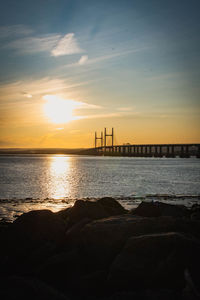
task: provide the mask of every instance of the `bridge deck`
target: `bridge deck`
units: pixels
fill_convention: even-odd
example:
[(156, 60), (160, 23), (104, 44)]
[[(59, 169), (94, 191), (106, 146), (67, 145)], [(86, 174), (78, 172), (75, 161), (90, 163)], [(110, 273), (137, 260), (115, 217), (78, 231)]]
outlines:
[(182, 157), (186, 157), (195, 156), (199, 158), (200, 156), (200, 144), (196, 143), (192, 143), (188, 144), (132, 144), (98, 147), (85, 150), (83, 154), (105, 155), (118, 156), (125, 156), (146, 157), (175, 157), (177, 156)]

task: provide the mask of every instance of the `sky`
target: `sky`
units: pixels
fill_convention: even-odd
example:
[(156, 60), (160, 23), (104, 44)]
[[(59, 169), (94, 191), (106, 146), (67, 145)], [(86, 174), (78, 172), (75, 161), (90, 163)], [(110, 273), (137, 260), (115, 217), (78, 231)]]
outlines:
[(116, 144), (129, 143), (133, 144), (162, 143), (200, 143), (200, 86), (199, 82), (200, 74), (200, 0), (178, 0), (174, 1), (168, 0), (64, 0), (0, 0), (0, 147), (8, 148), (31, 147), (35, 148), (52, 147), (77, 148), (94, 146), (94, 132), (100, 133), (106, 127), (109, 133), (114, 126)]

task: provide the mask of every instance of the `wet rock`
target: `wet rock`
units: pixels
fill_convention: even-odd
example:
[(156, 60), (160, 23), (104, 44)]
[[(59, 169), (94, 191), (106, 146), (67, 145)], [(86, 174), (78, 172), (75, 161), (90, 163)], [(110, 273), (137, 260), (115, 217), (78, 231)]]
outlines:
[(87, 273), (87, 263), (88, 259), (84, 257), (84, 253), (75, 248), (68, 251), (64, 251), (50, 257), (46, 261), (46, 262), (39, 267), (36, 274), (37, 277), (58, 289), (63, 291), (67, 291), (70, 296), (70, 293), (75, 294), (79, 293), (79, 287), (77, 290), (77, 286), (80, 286), (81, 279), (79, 279)]
[(20, 242), (24, 242), (25, 246), (35, 247), (39, 244), (47, 241), (52, 242), (58, 242), (63, 239), (65, 232), (65, 228), (63, 220), (58, 217), (53, 213), (49, 210), (37, 210), (33, 211), (23, 214), (13, 222), (12, 231), (13, 238), (16, 237)]
[(147, 300), (183, 300), (180, 292), (174, 291), (168, 289), (162, 290), (157, 290), (159, 289), (155, 290), (150, 290), (134, 291), (136, 292), (130, 291), (125, 291), (116, 293), (111, 296), (103, 300)]
[[(200, 250), (200, 243), (196, 239), (187, 237), (188, 236), (175, 232), (166, 233), (145, 235), (130, 238), (127, 242), (122, 250), (113, 262), (110, 268), (110, 272), (108, 278), (109, 285), (113, 287), (113, 289), (126, 290), (144, 289), (151, 288), (156, 289), (168, 288), (178, 290), (182, 290), (185, 285), (184, 271), (186, 267), (192, 267), (198, 258), (198, 254)], [(195, 271), (191, 270), (193, 273), (193, 277), (197, 275)], [(200, 261), (197, 266), (200, 267)]]
[(85, 275), (81, 277), (79, 287), (80, 285), (80, 288), (81, 294), (85, 294), (91, 296), (89, 297), (96, 295), (94, 296), (100, 297), (106, 294), (107, 288), (107, 271), (105, 270), (97, 270), (97, 271)]
[(7, 228), (8, 230), (8, 227), (12, 224), (5, 219), (2, 219), (0, 222), (0, 236), (2, 233), (3, 235), (6, 230)]
[(66, 210), (61, 213), (58, 213), (58, 215), (63, 217), (63, 218), (67, 224), (68, 227), (70, 227), (75, 224), (79, 222), (83, 219), (87, 218), (91, 220), (103, 218), (109, 216), (108, 214), (103, 207), (102, 207), (96, 202), (80, 200), (77, 200), (74, 205), (74, 206)]
[(35, 267), (34, 265), (45, 259), (54, 252), (56, 248), (60, 246), (65, 238), (65, 225), (62, 219), (56, 216), (55, 214), (48, 210), (39, 210), (26, 213), (20, 216), (9, 228), (4, 238), (4, 242), (2, 252), (7, 258), (7, 263), (4, 268), (5, 272), (16, 274), (31, 273)]
[(115, 199), (111, 198), (103, 198), (98, 201), (91, 201), (77, 200), (74, 205), (74, 206), (65, 210), (58, 212), (57, 215), (64, 219), (68, 227), (70, 227), (75, 224), (79, 222), (83, 219), (86, 219), (93, 220), (105, 218), (113, 215), (117, 215), (121, 214), (126, 213), (126, 211)]
[[(180, 299), (172, 297), (177, 293), (179, 294), (186, 281), (183, 273), (186, 268), (191, 275), (192, 281), (195, 287), (200, 286), (199, 273), (200, 264), (198, 255), (200, 250), (199, 244), (200, 236), (200, 221), (186, 218), (176, 212), (179, 217), (171, 216), (161, 216), (147, 217), (129, 214), (113, 198), (103, 198), (95, 202), (79, 200), (73, 207), (54, 214), (48, 210), (33, 211), (22, 215), (12, 224), (6, 227), (5, 234), (1, 235), (2, 245), (0, 249), (0, 272), (1, 280), (8, 275), (26, 277), (25, 282), (29, 277), (31, 288), (28, 283), (24, 282), (25, 291), (32, 293), (32, 277), (36, 278), (40, 282), (44, 282), (55, 290), (59, 290), (73, 299), (106, 299), (112, 295), (120, 295), (130, 292), (137, 299)], [(162, 290), (172, 291), (171, 296), (165, 298), (166, 293)], [(17, 299), (21, 299), (21, 295), (16, 287)], [(168, 212), (167, 208), (162, 206), (162, 211)], [(47, 299), (43, 297), (37, 296), (37, 299)], [(55, 299), (50, 295), (48, 299)], [(145, 293), (150, 289), (151, 293)], [(146, 206), (144, 211), (148, 211)]]
[(105, 219), (93, 221), (85, 226), (81, 231), (80, 246), (87, 253), (90, 258), (89, 264), (94, 268), (98, 269), (103, 269), (107, 268), (114, 258), (121, 250), (128, 239), (133, 236), (137, 236), (149, 234), (164, 233), (176, 231), (191, 234), (196, 238), (200, 238), (200, 222), (193, 222), (188, 219), (178, 219), (170, 217), (162, 217), (150, 218), (131, 215), (123, 215), (121, 216), (116, 216)]
[(131, 214), (147, 217), (157, 217), (164, 216), (181, 217), (188, 217), (190, 214), (189, 210), (184, 206), (180, 205), (173, 205), (160, 202), (156, 201), (157, 202), (141, 202), (141, 204), (135, 209), (131, 211)]
[(192, 220), (200, 220), (200, 205), (196, 204), (195, 204), (191, 207), (190, 214), (191, 212), (190, 216)]
[(96, 202), (99, 204), (108, 212), (109, 216), (120, 215), (127, 213), (127, 211), (114, 199), (110, 197), (105, 197), (100, 199)]
[(5, 278), (1, 280), (0, 287), (0, 298), (8, 300), (20, 299), (39, 300), (37, 299), (48, 300), (69, 300), (69, 298), (65, 296), (65, 295), (49, 286), (40, 281), (36, 279), (30, 278), (15, 277), (11, 277), (9, 278)]
[(79, 241), (81, 237), (81, 231), (85, 225), (89, 223), (91, 220), (88, 218), (84, 218), (79, 222), (70, 227), (66, 232), (65, 246), (66, 244), (68, 248), (74, 247), (79, 244)]

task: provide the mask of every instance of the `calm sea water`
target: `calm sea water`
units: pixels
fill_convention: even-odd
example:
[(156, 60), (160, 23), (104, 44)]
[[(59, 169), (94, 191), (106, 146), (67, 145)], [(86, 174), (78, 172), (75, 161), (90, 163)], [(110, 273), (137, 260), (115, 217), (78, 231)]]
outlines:
[(36, 155), (32, 156), (0, 156), (0, 217), (11, 220), (21, 213), (32, 209), (49, 208), (55, 211), (72, 204), (75, 199), (88, 198), (94, 199), (105, 196), (111, 196), (117, 198), (125, 207), (130, 208), (135, 206), (144, 198), (149, 201), (156, 199), (167, 202), (181, 203), (190, 206), (195, 203), (200, 201), (200, 160), (196, 158), (183, 159), (179, 158), (139, 158), (117, 157), (72, 156), (56, 155)]

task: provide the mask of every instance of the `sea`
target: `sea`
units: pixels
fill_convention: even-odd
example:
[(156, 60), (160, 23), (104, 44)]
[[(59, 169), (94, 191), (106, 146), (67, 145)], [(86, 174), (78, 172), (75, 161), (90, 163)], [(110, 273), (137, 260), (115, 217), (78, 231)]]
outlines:
[(182, 204), (190, 208), (193, 204), (200, 204), (200, 159), (194, 157), (190, 158), (146, 158), (95, 156), (61, 155), (0, 155), (0, 221), (13, 221), (20, 215), (25, 212), (35, 209), (49, 209), (55, 212), (62, 209), (72, 206), (77, 199), (85, 199), (93, 201), (102, 197), (113, 197), (119, 201), (126, 209), (131, 209), (137, 207), (141, 201), (159, 201), (174, 204)]

